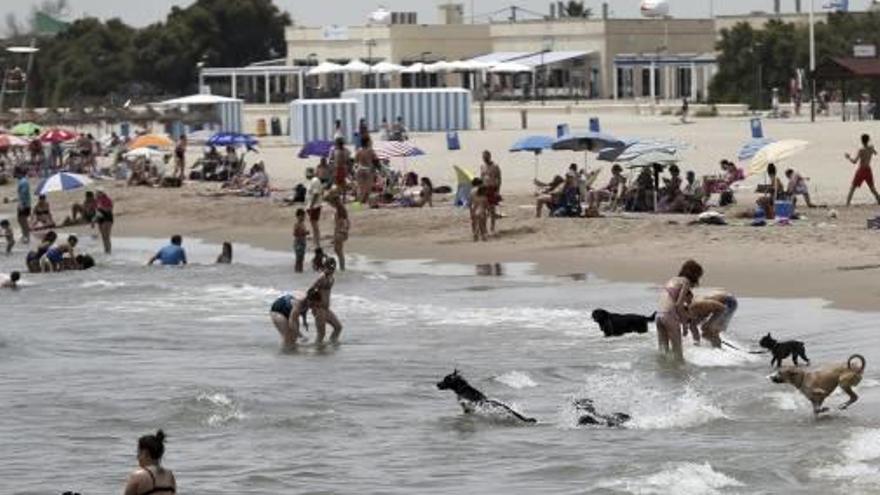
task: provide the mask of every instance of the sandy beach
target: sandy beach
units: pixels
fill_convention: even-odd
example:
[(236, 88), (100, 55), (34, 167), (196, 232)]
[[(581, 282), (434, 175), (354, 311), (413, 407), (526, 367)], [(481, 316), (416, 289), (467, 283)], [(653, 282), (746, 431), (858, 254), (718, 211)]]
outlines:
[[(455, 185), (452, 164), (476, 170), (481, 150), (490, 149), (503, 168), (505, 201), (497, 235), (488, 244), (471, 243), (467, 212), (451, 206), (451, 197), (438, 197), (434, 208), (352, 211), (352, 233), (347, 251), (383, 259), (427, 259), (475, 264), (532, 261), (541, 273), (560, 275), (592, 274), (613, 281), (661, 283), (687, 258), (699, 259), (707, 268), (706, 286), (725, 288), (743, 296), (822, 298), (841, 308), (873, 310), (880, 292), (874, 279), (880, 257), (873, 249), (877, 233), (865, 229), (865, 220), (878, 214), (865, 188), (857, 193), (854, 208), (841, 208), (853, 170), (842, 154), (856, 150), (859, 133), (877, 130), (876, 123), (847, 123), (826, 119), (812, 126), (804, 119), (764, 120), (765, 134), (778, 139), (803, 138), (812, 143), (808, 151), (781, 166), (795, 168), (809, 178), (814, 201), (828, 204), (840, 214), (836, 219), (829, 218), (828, 209), (800, 210), (806, 217), (790, 226), (749, 227), (746, 220), (733, 218), (736, 212), (753, 204), (754, 195), (744, 190), (737, 194), (738, 204), (727, 211), (730, 226), (688, 226), (693, 217), (678, 215), (614, 214), (598, 219), (534, 219), (534, 156), (508, 153), (506, 148), (524, 134), (553, 134), (556, 123), (569, 123), (573, 129), (586, 126), (586, 116), (547, 113), (530, 117), (530, 130), (516, 130), (519, 122), (494, 113), (488, 130), (461, 132), (463, 151), (447, 152), (443, 134), (416, 134), (412, 140), (428, 155), (393, 164), (432, 178), (436, 185)], [(115, 236), (168, 236), (173, 233), (215, 241), (230, 241), (290, 251), (293, 209), (269, 199), (209, 198), (197, 194), (218, 188), (212, 183), (189, 183), (182, 189), (127, 188), (119, 184), (106, 186), (116, 205)], [(603, 130), (624, 137), (667, 137), (689, 142), (681, 168), (696, 171), (698, 175), (716, 173), (720, 158), (734, 158), (738, 148), (749, 136), (748, 117), (695, 119), (691, 124), (680, 124), (675, 118), (601, 114)], [(303, 178), (304, 169), (315, 161), (296, 159), (296, 149), (280, 138), (264, 139), (260, 154), (248, 158), (265, 160), (274, 188), (289, 189)], [(541, 156), (540, 174), (545, 180), (564, 170), (568, 163), (585, 161), (581, 153), (549, 152)], [(57, 218), (79, 194), (51, 195), (50, 199)], [(588, 167), (604, 167), (598, 183), (606, 183), (610, 164), (595, 161), (589, 156)], [(0, 205), (0, 216), (14, 216), (12, 204)], [(12, 185), (0, 187), (0, 196), (15, 197)], [(325, 214), (323, 232), (332, 232), (331, 215)], [(201, 151), (192, 147), (190, 161)]]

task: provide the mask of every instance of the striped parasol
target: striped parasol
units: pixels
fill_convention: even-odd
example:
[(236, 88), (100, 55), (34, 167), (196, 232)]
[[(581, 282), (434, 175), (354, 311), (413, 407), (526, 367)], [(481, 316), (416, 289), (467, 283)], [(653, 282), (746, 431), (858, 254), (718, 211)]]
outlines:
[(392, 158), (405, 158), (425, 155), (425, 152), (406, 141), (383, 141), (377, 143), (374, 147), (374, 151), (379, 159), (384, 160), (388, 160)]
[(53, 128), (43, 132), (40, 136), (40, 140), (47, 143), (58, 143), (70, 141), (77, 138), (77, 133), (63, 128)]
[(92, 181), (89, 177), (77, 174), (67, 173), (62, 172), (51, 176), (40, 183), (37, 188), (37, 195), (45, 195), (51, 192), (60, 191), (69, 191), (82, 188), (92, 183)]

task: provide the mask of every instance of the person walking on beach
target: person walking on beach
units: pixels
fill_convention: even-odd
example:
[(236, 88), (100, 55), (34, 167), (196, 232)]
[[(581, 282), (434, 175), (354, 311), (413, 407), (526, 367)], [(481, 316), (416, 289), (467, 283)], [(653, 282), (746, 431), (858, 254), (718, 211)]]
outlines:
[(30, 187), (26, 171), (22, 168), (18, 169), (17, 195), (18, 199), (17, 214), (17, 218), (22, 234), (21, 242), (25, 244), (29, 243), (30, 233), (30, 228), (29, 219), (32, 213), (31, 206), (31, 198)]
[(856, 154), (856, 156), (852, 156), (847, 152), (844, 157), (853, 164), (859, 164), (853, 179), (850, 190), (847, 197), (846, 206), (850, 206), (855, 190), (861, 187), (863, 183), (867, 184), (879, 205), (880, 203), (880, 196), (875, 187), (871, 165), (872, 157), (877, 155), (877, 151), (870, 142), (870, 136), (864, 133), (861, 137), (862, 147)]
[(148, 265), (152, 265), (156, 260), (160, 261), (162, 266), (170, 266), (187, 265), (187, 260), (185, 251), (182, 247), (182, 237), (179, 235), (175, 235), (171, 237), (170, 244), (163, 247), (149, 260)]
[(682, 324), (688, 320), (688, 305), (693, 299), (692, 289), (698, 285), (703, 274), (703, 269), (700, 264), (693, 260), (688, 260), (682, 265), (679, 275), (669, 280), (664, 287), (660, 297), (657, 315), (657, 324), (658, 346), (661, 354), (666, 355), (672, 352), (675, 361), (680, 363), (684, 362), (682, 347)]
[(181, 135), (179, 138), (174, 151), (175, 159), (175, 170), (174, 174), (179, 180), (182, 186), (185, 176), (185, 158), (187, 143), (187, 139), (185, 135)]
[(341, 271), (345, 271), (346, 267), (344, 251), (344, 245), (347, 241), (349, 237), (350, 223), (349, 216), (340, 192), (335, 190), (331, 203), (335, 209), (333, 246), (339, 263), (339, 267)]
[(111, 234), (114, 221), (113, 207), (113, 202), (107, 194), (101, 189), (97, 189), (95, 195), (97, 213), (93, 225), (97, 224), (102, 240), (105, 254), (111, 254), (112, 247), (111, 242)]
[(293, 245), (295, 257), (295, 273), (302, 273), (304, 270), (304, 264), (307, 245), (308, 230), (305, 224), (306, 213), (304, 209), (300, 208), (296, 210), (295, 216), (296, 220), (293, 229), (293, 235), (294, 241)]
[(145, 435), (139, 438), (137, 452), (138, 469), (131, 474), (125, 488), (124, 495), (168, 495), (175, 494), (177, 486), (173, 472), (161, 466), (161, 460), (165, 451), (165, 433), (160, 429), (153, 435)]
[(687, 97), (682, 98), (681, 115), (680, 120), (682, 124), (687, 124), (688, 122), (687, 120), (689, 112), (689, 103)]
[(325, 260), (322, 273), (312, 285), (310, 291), (314, 290), (320, 295), (319, 310), (316, 314), (316, 344), (320, 345), (323, 344), (326, 330), (326, 324), (330, 324), (334, 328), (330, 338), (330, 344), (337, 344), (342, 330), (342, 324), (330, 307), (331, 303), (331, 295), (335, 280), (336, 260), (331, 257)]
[(483, 164), (481, 167), (481, 178), (486, 191), (486, 195), (488, 203), (489, 229), (494, 235), (495, 231), (496, 218), (501, 218), (497, 210), (501, 200), (500, 192), (502, 181), (502, 174), (500, 166), (493, 161), (491, 153), (487, 149), (483, 153)]
[(316, 247), (320, 247), (320, 223), (322, 203), (324, 194), (324, 185), (313, 169), (309, 168), (306, 171), (306, 177), (309, 182), (307, 193), (306, 204), (308, 214), (311, 226), (313, 239)]

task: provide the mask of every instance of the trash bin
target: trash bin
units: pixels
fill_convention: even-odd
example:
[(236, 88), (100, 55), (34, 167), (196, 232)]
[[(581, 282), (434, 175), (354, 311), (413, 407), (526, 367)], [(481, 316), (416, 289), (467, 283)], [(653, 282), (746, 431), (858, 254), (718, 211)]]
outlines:
[(271, 134), (274, 136), (282, 136), (282, 128), (280, 118), (274, 116), (271, 120)]
[(256, 132), (257, 136), (262, 137), (266, 136), (267, 134), (267, 125), (266, 120), (261, 118), (257, 120), (256, 125)]

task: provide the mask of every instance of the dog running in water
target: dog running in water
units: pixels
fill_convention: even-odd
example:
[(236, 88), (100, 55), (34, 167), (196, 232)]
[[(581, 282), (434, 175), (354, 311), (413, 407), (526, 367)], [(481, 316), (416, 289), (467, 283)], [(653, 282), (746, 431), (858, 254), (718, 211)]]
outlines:
[(527, 423), (537, 423), (536, 419), (523, 416), (509, 406), (497, 400), (486, 397), (483, 393), (473, 387), (459, 374), (458, 370), (454, 370), (454, 372), (448, 375), (441, 381), (436, 384), (438, 390), (452, 390), (456, 395), (459, 403), (465, 413), (470, 414), (480, 407), (502, 411), (520, 421)]
[(861, 382), (866, 364), (865, 358), (857, 353), (849, 357), (845, 364), (817, 371), (809, 372), (797, 367), (784, 367), (769, 378), (775, 383), (787, 383), (795, 387), (812, 403), (815, 416), (830, 410), (822, 405), (825, 399), (832, 394), (838, 386), (850, 397), (848, 401), (838, 407), (842, 410), (845, 410), (859, 399), (853, 388)]
[(622, 413), (603, 414), (596, 411), (593, 401), (590, 399), (576, 399), (574, 403), (575, 408), (579, 414), (578, 423), (579, 426), (596, 426), (621, 427), (632, 418), (628, 414)]
[(629, 333), (636, 333), (643, 334), (649, 332), (648, 324), (655, 321), (656, 317), (656, 313), (648, 317), (636, 314), (616, 314), (603, 309), (597, 309), (592, 312), (592, 318), (599, 326), (601, 331), (608, 337), (613, 337), (622, 336)]

